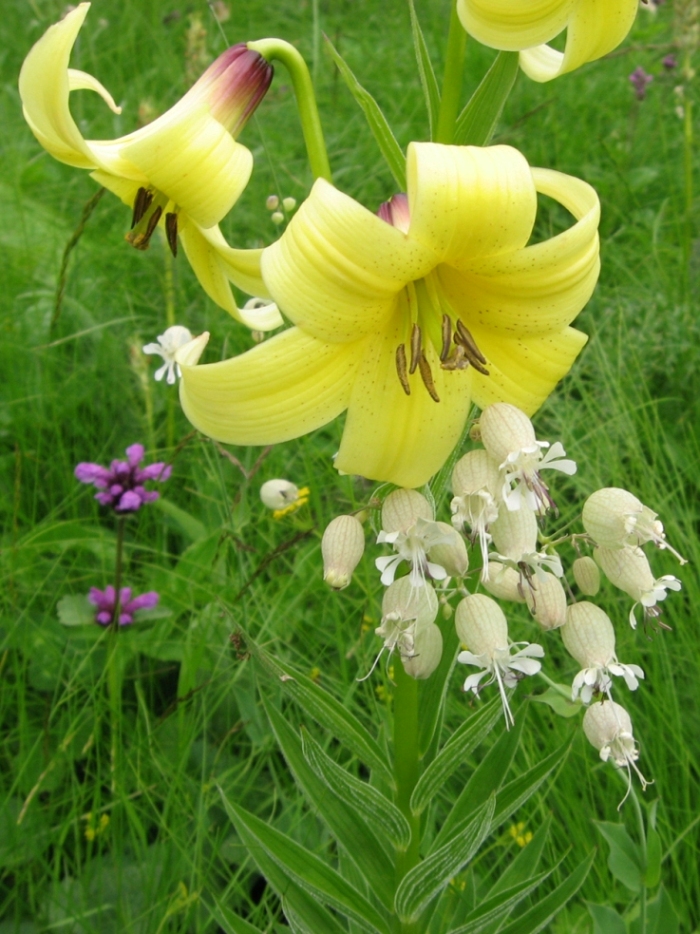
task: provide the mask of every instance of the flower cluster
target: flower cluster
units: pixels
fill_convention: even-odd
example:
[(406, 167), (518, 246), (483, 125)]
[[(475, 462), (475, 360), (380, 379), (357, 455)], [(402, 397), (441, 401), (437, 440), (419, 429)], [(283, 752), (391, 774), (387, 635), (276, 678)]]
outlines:
[(159, 498), (160, 492), (145, 489), (144, 484), (149, 481), (164, 482), (170, 477), (172, 466), (159, 461), (141, 469), (140, 465), (145, 455), (144, 447), (140, 444), (134, 444), (126, 449), (127, 461), (113, 460), (109, 468), (93, 463), (79, 463), (75, 469), (75, 476), (80, 482), (94, 485), (100, 491), (94, 496), (101, 504), (112, 508), (116, 512), (121, 513), (136, 512), (143, 505)]
[[(134, 620), (134, 614), (141, 610), (153, 609), (158, 603), (161, 598), (157, 592), (151, 591), (136, 597), (132, 597), (132, 588), (124, 587), (119, 590), (118, 613), (118, 622), (120, 626), (131, 625)], [(96, 609), (94, 621), (101, 625), (107, 626), (113, 623), (117, 607), (116, 592), (113, 586), (109, 585), (102, 591), (94, 587), (89, 590), (88, 600)]]

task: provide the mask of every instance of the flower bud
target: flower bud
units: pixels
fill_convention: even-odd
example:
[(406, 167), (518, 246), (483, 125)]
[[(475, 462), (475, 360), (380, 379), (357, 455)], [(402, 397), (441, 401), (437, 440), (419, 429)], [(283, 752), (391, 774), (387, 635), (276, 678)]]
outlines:
[(427, 499), (415, 490), (411, 489), (397, 489), (388, 495), (384, 501), (381, 514), (382, 520), (382, 530), (387, 533), (398, 532), (404, 532), (414, 525), (419, 518), (429, 521), (433, 519), (433, 509)]
[(591, 705), (586, 711), (583, 721), (583, 728), (586, 736), (591, 744), (600, 751), (602, 760), (607, 761), (611, 756), (616, 765), (625, 765), (627, 760), (626, 755), (621, 755), (615, 747), (621, 739), (633, 740), (633, 731), (631, 719), (623, 707), (613, 701), (608, 700)]
[(565, 625), (561, 629), (562, 642), (569, 653), (583, 668), (606, 668), (615, 655), (615, 637), (613, 625), (605, 612), (594, 604), (584, 601), (568, 606)]
[(282, 202), (285, 211), (288, 213), (292, 211), (296, 208), (297, 201), (294, 197), (289, 196), (284, 198)]
[(521, 575), (514, 569), (503, 565), (497, 562), (488, 562), (488, 578), (482, 578), (483, 585), (488, 592), (498, 599), (520, 603), (526, 603), (524, 589), (521, 585)]
[(410, 677), (420, 680), (426, 679), (435, 671), (441, 660), (443, 648), (443, 640), (440, 628), (434, 622), (424, 625), (417, 625), (415, 629), (413, 655), (401, 655), (401, 661), (405, 671)]
[(509, 646), (507, 620), (502, 610), (494, 600), (482, 594), (472, 594), (461, 601), (456, 608), (455, 624), (458, 637), (471, 653), (491, 657), (497, 649), (507, 650)]
[(567, 619), (567, 598), (563, 586), (557, 577), (549, 572), (543, 571), (533, 578), (529, 587), (525, 587), (525, 596), (527, 604), (534, 618), (544, 630), (550, 630), (563, 626)]
[(494, 545), (499, 553), (518, 562), (524, 554), (531, 554), (537, 551), (538, 528), (535, 513), (524, 504), (518, 511), (501, 510), (497, 519), (491, 524), (490, 529)]
[(283, 479), (275, 479), (264, 482), (260, 489), (260, 497), (264, 505), (271, 510), (280, 510), (285, 508), (298, 500), (299, 496), (299, 489), (293, 482)]
[(428, 554), (430, 561), (444, 568), (448, 576), (462, 578), (466, 574), (469, 564), (469, 559), (465, 541), (452, 526), (440, 521), (435, 523), (439, 530), (445, 534), (449, 541), (434, 545), (429, 549)]
[(324, 567), (324, 581), (335, 590), (341, 590), (349, 585), (354, 571), (363, 555), (365, 544), (364, 531), (360, 522), (354, 516), (341, 515), (331, 521), (324, 532), (321, 545)]
[(631, 493), (621, 488), (603, 488), (593, 493), (584, 504), (582, 516), (584, 528), (597, 544), (606, 548), (620, 548), (626, 546), (638, 546), (652, 540), (658, 547), (669, 549), (683, 563), (687, 563), (666, 541), (663, 526), (656, 514)]
[(536, 446), (536, 435), (530, 419), (519, 409), (507, 403), (495, 403), (485, 408), (479, 419), (479, 425), (482, 443), (491, 457), (501, 466), (512, 452), (521, 450)]
[(270, 211), (275, 211), (279, 206), (280, 200), (278, 196), (274, 194), (267, 196), (266, 203), (266, 208)]
[(575, 560), (572, 567), (574, 578), (578, 587), (585, 596), (595, 596), (598, 592), (600, 588), (600, 573), (598, 567), (593, 558), (585, 556)]

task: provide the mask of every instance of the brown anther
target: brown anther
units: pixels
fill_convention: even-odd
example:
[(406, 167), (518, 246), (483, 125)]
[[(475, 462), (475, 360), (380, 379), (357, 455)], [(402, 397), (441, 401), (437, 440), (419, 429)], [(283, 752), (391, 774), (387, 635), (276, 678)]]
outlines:
[(175, 213), (167, 212), (165, 218), (165, 224), (166, 238), (173, 257), (177, 257), (178, 240), (177, 235), (178, 227), (177, 214)]
[(134, 247), (142, 251), (148, 250), (151, 237), (159, 221), (162, 214), (162, 206), (157, 206), (149, 218), (145, 231), (141, 234), (136, 235), (131, 242)]
[(430, 366), (424, 353), (421, 353), (418, 363), (421, 377), (428, 392), (432, 399), (436, 402), (440, 402), (440, 399), (435, 387)]
[(457, 319), (457, 329), (453, 339), (456, 344), (464, 349), (465, 355), (473, 367), (481, 374), (487, 376), (489, 375), (489, 371), (484, 365), (487, 361), (479, 349), (473, 337), (461, 320)]
[(447, 357), (441, 364), (441, 368), (449, 371), (464, 370), (471, 364), (462, 345), (458, 344), (451, 356)]
[(452, 340), (452, 323), (449, 315), (443, 313), (442, 322), (442, 347), (440, 355), (440, 360), (443, 365), (449, 357)]
[(396, 368), (399, 380), (406, 395), (410, 395), (410, 385), (409, 385), (405, 345), (401, 344), (397, 347), (395, 359)]
[(417, 369), (422, 352), (422, 337), (420, 327), (414, 323), (412, 327), (411, 339), (410, 346), (411, 354), (409, 372), (412, 375)]
[(153, 194), (143, 187), (139, 187), (134, 202), (131, 229), (142, 219), (149, 207), (153, 199)]

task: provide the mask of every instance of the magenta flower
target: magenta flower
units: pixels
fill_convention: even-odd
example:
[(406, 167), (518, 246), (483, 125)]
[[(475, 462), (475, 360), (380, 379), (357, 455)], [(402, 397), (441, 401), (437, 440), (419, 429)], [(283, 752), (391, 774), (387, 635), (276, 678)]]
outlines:
[(647, 86), (654, 80), (653, 75), (647, 73), (642, 66), (638, 66), (628, 77), (628, 79), (634, 88), (637, 100), (641, 101), (645, 99)]
[(94, 497), (103, 505), (110, 506), (117, 512), (135, 512), (144, 504), (159, 499), (159, 492), (146, 490), (143, 484), (147, 481), (163, 482), (169, 478), (172, 467), (162, 462), (154, 463), (143, 468), (139, 466), (144, 457), (144, 447), (140, 444), (134, 444), (126, 449), (127, 461), (113, 460), (109, 468), (94, 463), (81, 463), (77, 465), (74, 472), (77, 479), (83, 483), (92, 483), (99, 491)]
[[(149, 592), (137, 597), (131, 598), (132, 590), (128, 587), (120, 588), (119, 625), (128, 625), (133, 623), (134, 615), (138, 610), (151, 609), (157, 605), (160, 598), (158, 592)], [(114, 586), (108, 585), (103, 592), (95, 587), (91, 588), (88, 597), (89, 602), (96, 606), (95, 621), (99, 624), (105, 626), (112, 624), (115, 610), (116, 594)]]
[(677, 60), (675, 55), (669, 54), (663, 58), (662, 62), (663, 66), (667, 71), (671, 71), (677, 67)]

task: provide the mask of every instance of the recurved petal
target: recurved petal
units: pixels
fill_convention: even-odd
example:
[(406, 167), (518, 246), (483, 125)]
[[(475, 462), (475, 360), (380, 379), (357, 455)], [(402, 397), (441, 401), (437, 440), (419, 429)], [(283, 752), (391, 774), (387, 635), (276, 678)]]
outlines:
[(410, 214), (409, 241), (417, 241), (434, 251), (437, 260), (448, 264), (465, 263), (477, 258), (511, 252), (525, 246), (533, 228), (537, 207), (535, 186), (529, 164), (518, 151), (508, 146), (477, 147), (467, 146), (448, 146), (431, 143), (410, 143), (407, 157), (407, 180)]
[(442, 265), (438, 272), (445, 294), (470, 329), (473, 325), (512, 337), (560, 331), (574, 319), (589, 299), (597, 282), (600, 267), (598, 229), (600, 211), (598, 198), (592, 187), (580, 180), (562, 173), (541, 169), (532, 169), (538, 191), (557, 199), (578, 221), (562, 234), (512, 253), (474, 261), (458, 271)]
[(505, 0), (458, 0), (457, 9), (460, 20), (467, 32), (483, 44), (500, 50), (515, 51), (529, 48), (549, 41), (564, 29), (577, 0)]
[(319, 179), (280, 239), (264, 251), (262, 261), (263, 276), (273, 298), (285, 314), (298, 326), (321, 340), (336, 342), (356, 341), (385, 326), (392, 312), (395, 297), (407, 282), (424, 276), (434, 265), (433, 254), (335, 188), (323, 179)]
[(69, 91), (80, 90), (92, 90), (100, 95), (111, 110), (118, 115), (122, 113), (122, 108), (117, 105), (109, 91), (93, 76), (85, 72), (68, 68)]
[(376, 480), (392, 482), (402, 487), (412, 488), (424, 485), (443, 464), (460, 438), (470, 407), (471, 370), (452, 372), (442, 370), (431, 344), (426, 342), (427, 357), (440, 402), (435, 402), (430, 396), (417, 370), (410, 378), (411, 396), (406, 395), (398, 378), (395, 361), (396, 348), (405, 338), (405, 324), (398, 313), (384, 333), (368, 340), (352, 391), (344, 433), (335, 465), (339, 470)]
[(490, 330), (481, 330), (475, 327), (472, 331), (474, 338), (487, 359), (488, 376), (473, 373), (472, 393), (474, 401), (482, 409), (495, 402), (506, 402), (516, 406), (530, 416), (536, 411), (553, 390), (559, 380), (567, 374), (577, 356), (587, 341), (586, 335), (572, 328), (566, 328), (558, 333), (509, 339)]
[[(193, 365), (204, 347), (201, 338), (179, 350), (177, 357), (181, 367), (180, 398), (184, 412), (193, 425), (205, 434), (225, 443), (248, 445), (274, 444), (308, 433), (337, 417), (348, 405), (352, 383), (363, 348), (362, 344), (325, 344), (293, 327), (237, 357), (214, 364)], [(188, 353), (188, 346), (194, 346), (195, 353)]]
[(87, 14), (90, 3), (81, 3), (58, 23), (50, 27), (32, 48), (23, 63), (19, 78), (19, 90), (22, 101), (25, 118), (40, 144), (59, 161), (81, 168), (96, 168), (95, 157), (77, 127), (70, 113), (69, 104), (70, 82), (68, 64), (74, 42)]
[(210, 298), (235, 318), (253, 329), (265, 331), (275, 329), (284, 323), (274, 304), (258, 310), (246, 310), (238, 308), (231, 291), (229, 280), (248, 293), (267, 298), (267, 293), (260, 274), (260, 257), (263, 250), (235, 250), (229, 247), (217, 226), (206, 230), (201, 228), (185, 215), (181, 213), (178, 217), (178, 232), (186, 255), (198, 280)]

